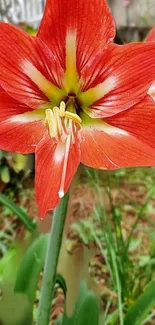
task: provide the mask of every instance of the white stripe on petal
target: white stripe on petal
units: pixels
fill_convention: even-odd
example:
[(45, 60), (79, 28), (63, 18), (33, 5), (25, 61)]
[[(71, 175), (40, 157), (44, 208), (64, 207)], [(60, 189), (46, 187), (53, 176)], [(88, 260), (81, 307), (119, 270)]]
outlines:
[(116, 80), (112, 77), (110, 77), (107, 79), (102, 83), (101, 83), (95, 87), (88, 90), (84, 92), (81, 92), (78, 96), (79, 99), (82, 103), (82, 109), (87, 108), (95, 102), (102, 98), (107, 94), (114, 89), (116, 84)]
[(82, 126), (82, 128), (92, 131), (92, 129), (105, 132), (106, 133), (110, 135), (119, 135), (128, 136), (128, 132), (124, 131), (124, 130), (113, 126), (107, 123), (100, 119), (94, 119), (87, 116), (87, 120), (86, 124), (85, 121)]
[(77, 35), (76, 31), (72, 30), (70, 31), (68, 31), (66, 35), (66, 66), (65, 81), (65, 85), (64, 85), (67, 92), (71, 92), (72, 91), (76, 93), (77, 93), (79, 85), (78, 82), (78, 75), (76, 65), (76, 57), (77, 39)]
[(58, 163), (62, 161), (64, 159), (65, 145), (64, 143), (58, 143), (57, 147), (54, 154), (54, 159), (56, 163)]
[(128, 132), (125, 131), (121, 129), (110, 125), (104, 122), (102, 123), (100, 123), (94, 126), (94, 128), (95, 128), (106, 133), (110, 135), (119, 135), (128, 136)]
[(25, 59), (22, 63), (22, 67), (25, 74), (38, 86), (41, 91), (49, 97), (52, 96), (52, 88), (53, 86), (41, 73), (30, 61), (26, 60)]
[(31, 122), (42, 120), (44, 120), (45, 116), (45, 110), (33, 110), (35, 111), (28, 112), (22, 113), (24, 114), (19, 114), (15, 116), (10, 119), (8, 119), (12, 122), (26, 123)]
[(26, 60), (24, 60), (21, 65), (24, 72), (31, 80), (31, 81), (35, 83), (38, 87), (53, 103), (58, 104), (61, 98), (66, 94), (65, 91), (52, 84), (49, 80), (47, 80), (44, 76), (30, 61)]

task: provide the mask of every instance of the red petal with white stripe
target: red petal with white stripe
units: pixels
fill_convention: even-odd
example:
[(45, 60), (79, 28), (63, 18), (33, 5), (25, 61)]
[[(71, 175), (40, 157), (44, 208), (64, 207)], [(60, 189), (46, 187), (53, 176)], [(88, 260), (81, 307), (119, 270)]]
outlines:
[(91, 58), (104, 48), (105, 45), (112, 41), (115, 35), (115, 26), (113, 18), (105, 0), (61, 0), (57, 1), (53, 0), (47, 0), (43, 19), (37, 36), (42, 39), (47, 44), (59, 61), (61, 65), (65, 70), (66, 43), (67, 35), (73, 34), (76, 35), (76, 42), (77, 66), (78, 72), (82, 69)]
[[(148, 42), (155, 42), (155, 26), (150, 32), (147, 37), (145, 41)], [(154, 82), (149, 89), (148, 93), (154, 100), (155, 102), (155, 82)]]
[[(108, 124), (100, 120), (94, 120), (92, 126), (90, 121), (89, 127), (83, 128), (81, 132), (82, 136), (81, 151), (81, 162), (91, 167), (103, 169), (117, 169), (123, 167), (150, 166), (155, 166), (155, 146), (152, 145), (155, 137), (154, 135), (152, 140), (150, 137), (154, 133), (152, 127), (150, 132), (147, 128), (148, 126), (146, 121), (146, 128), (142, 129), (142, 121), (140, 117), (139, 130), (138, 129), (138, 117), (136, 112), (135, 115), (135, 125), (134, 122), (134, 113), (132, 121), (132, 112), (130, 116), (124, 117), (124, 123), (121, 124), (121, 119), (118, 118), (118, 124), (117, 123), (117, 116), (115, 116), (115, 121), (113, 118), (113, 125)], [(115, 127), (118, 125), (121, 127)]]
[[(0, 149), (13, 152), (26, 153), (31, 153), (35, 151), (35, 148), (44, 135), (46, 129), (42, 121), (35, 121), (35, 119), (32, 123), (30, 118), (29, 122), (24, 120), (25, 113), (31, 116), (31, 113), (34, 114), (34, 111), (31, 110), (31, 108), (17, 101), (11, 97), (0, 88)], [(32, 115), (32, 116), (34, 120), (34, 116)]]
[(12, 123), (12, 122), (7, 121), (2, 125), (0, 125), (0, 150), (4, 150), (12, 152), (27, 154), (30, 153), (34, 153), (37, 145), (43, 137), (46, 130), (44, 124), (40, 121), (23, 123), (17, 122)]
[[(127, 45), (117, 46), (119, 45), (109, 45), (106, 50), (101, 53), (92, 60), (91, 65), (89, 65), (82, 71), (81, 86), (82, 90), (87, 92), (79, 95), (82, 105), (86, 106), (88, 100), (88, 107), (87, 111), (90, 116), (95, 117), (105, 117), (114, 115), (129, 108), (140, 101), (146, 94), (155, 77), (155, 43), (135, 43)], [(89, 103), (89, 93), (93, 92), (93, 103)], [(85, 97), (86, 99), (86, 105), (85, 102)]]
[(106, 120), (104, 121), (113, 126), (126, 131), (139, 140), (143, 143), (146, 144), (152, 148), (155, 149), (155, 104), (153, 100), (148, 96), (146, 96), (141, 102), (135, 105), (131, 108), (114, 116), (104, 119)]
[(59, 202), (61, 198), (68, 189), (72, 179), (75, 173), (80, 162), (80, 152), (79, 143), (77, 142), (74, 144), (69, 142), (68, 140), (64, 143), (58, 143), (54, 140), (48, 137), (44, 138), (38, 145), (36, 151), (36, 197), (38, 204), (41, 217), (44, 218), (46, 212), (55, 208)]
[(33, 108), (39, 107), (49, 99), (50, 95), (52, 87), (61, 87), (62, 83), (63, 73), (62, 69), (49, 49), (39, 38), (33, 37), (16, 27), (2, 22), (0, 24), (0, 85), (14, 98)]

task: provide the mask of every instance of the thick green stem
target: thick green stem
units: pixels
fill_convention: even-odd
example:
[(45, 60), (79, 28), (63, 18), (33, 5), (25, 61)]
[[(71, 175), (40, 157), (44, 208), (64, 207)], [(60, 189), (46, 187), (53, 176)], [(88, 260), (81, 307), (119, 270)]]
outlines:
[(42, 283), (41, 294), (38, 312), (37, 325), (49, 325), (49, 320), (50, 320), (52, 300), (54, 292), (55, 283), (56, 277), (57, 267), (62, 240), (65, 221), (66, 216), (67, 212), (68, 200), (68, 192), (61, 201), (55, 210), (54, 213), (52, 225), (49, 241), (47, 252)]

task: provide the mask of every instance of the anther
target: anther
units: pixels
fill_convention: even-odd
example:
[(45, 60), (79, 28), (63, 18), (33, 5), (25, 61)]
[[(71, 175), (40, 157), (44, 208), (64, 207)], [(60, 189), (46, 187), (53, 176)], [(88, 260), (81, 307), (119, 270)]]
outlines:
[(51, 109), (46, 109), (45, 113), (46, 115), (45, 120), (44, 124), (45, 122), (45, 127), (46, 125), (49, 129), (50, 137), (56, 137), (57, 135), (57, 131), (56, 120), (54, 115)]
[(64, 117), (65, 115), (66, 105), (64, 101), (63, 100), (60, 104), (60, 117)]
[[(56, 107), (46, 109), (45, 114), (45, 119), (44, 123), (47, 128), (48, 126), (50, 137), (55, 138), (58, 140), (62, 140), (63, 143), (66, 139), (66, 135), (67, 136), (72, 134), (74, 139), (75, 135), (75, 128), (77, 131), (80, 130), (81, 126), (82, 119), (75, 113), (69, 110), (66, 110), (66, 105), (64, 101), (60, 102), (60, 107), (54, 106)], [(67, 108), (71, 109), (71, 108), (67, 106)]]
[(62, 131), (62, 125), (60, 116), (60, 112), (58, 107), (54, 107), (53, 110), (53, 112), (56, 118), (57, 128), (57, 132), (59, 136), (61, 135)]
[(74, 121), (78, 123), (81, 123), (82, 121), (82, 120), (77, 114), (67, 111), (65, 111), (65, 117), (66, 117), (73, 120)]

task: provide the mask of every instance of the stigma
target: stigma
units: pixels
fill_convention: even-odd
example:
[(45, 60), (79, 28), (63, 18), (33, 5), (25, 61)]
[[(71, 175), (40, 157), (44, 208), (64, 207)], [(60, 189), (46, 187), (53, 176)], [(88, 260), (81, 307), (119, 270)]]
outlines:
[(77, 134), (81, 127), (81, 123), (82, 121), (80, 117), (76, 114), (76, 111), (74, 107), (74, 102), (73, 104), (71, 99), (67, 104), (63, 101), (60, 103), (60, 107), (54, 106), (56, 107), (46, 109), (45, 114), (45, 118), (44, 123), (47, 128), (48, 128), (50, 137), (54, 138), (58, 141), (60, 141), (65, 142), (68, 135), (72, 136), (71, 137), (72, 142), (74, 142)]

